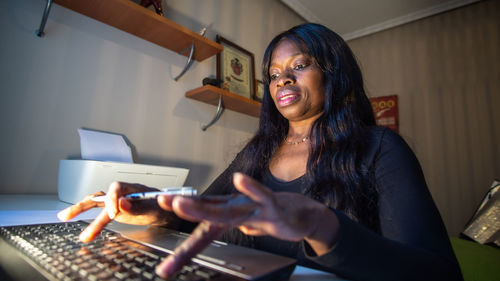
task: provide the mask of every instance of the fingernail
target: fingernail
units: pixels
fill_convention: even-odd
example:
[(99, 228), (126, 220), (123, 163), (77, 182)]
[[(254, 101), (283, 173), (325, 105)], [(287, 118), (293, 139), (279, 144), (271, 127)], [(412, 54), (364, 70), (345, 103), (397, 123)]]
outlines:
[(176, 196), (173, 200), (172, 205), (174, 209), (178, 209), (179, 207), (182, 211), (183, 210), (191, 208), (191, 205), (189, 204), (193, 204), (193, 201), (189, 198), (181, 196)]
[(131, 203), (126, 199), (120, 199), (120, 207), (125, 210), (127, 210), (127, 211), (131, 209)]
[(62, 221), (67, 221), (68, 219), (69, 213), (69, 209), (65, 209), (63, 210), (58, 213), (57, 214), (58, 219)]
[(170, 277), (174, 272), (172, 272), (172, 265), (173, 261), (171, 258), (167, 257), (168, 258), (161, 263), (155, 268), (155, 273), (159, 276), (165, 279), (166, 278)]
[(88, 242), (90, 235), (87, 229), (85, 229), (85, 230), (81, 232), (79, 236), (79, 240), (83, 242)]
[(234, 180), (241, 182), (245, 181), (246, 178), (243, 173), (237, 172), (235, 174), (234, 172), (233, 179)]

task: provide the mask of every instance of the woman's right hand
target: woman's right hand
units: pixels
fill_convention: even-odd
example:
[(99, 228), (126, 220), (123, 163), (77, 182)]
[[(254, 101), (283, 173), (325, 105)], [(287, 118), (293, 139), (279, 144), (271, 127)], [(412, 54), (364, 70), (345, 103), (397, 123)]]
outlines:
[[(59, 212), (57, 216), (62, 221), (67, 221), (88, 210), (98, 207), (104, 207), (94, 221), (81, 233), (79, 237), (82, 242), (89, 242), (94, 239), (105, 226), (113, 220), (123, 223), (140, 225), (159, 224), (165, 224), (173, 215), (172, 213), (164, 210), (159, 207), (155, 199), (149, 200), (132, 200), (122, 197), (131, 193), (151, 191), (158, 191), (157, 189), (138, 184), (134, 184), (119, 182), (113, 182), (109, 188), (107, 194), (101, 191), (91, 195), (87, 196), (81, 201)], [(96, 202), (92, 200), (93, 197), (106, 195), (106, 202)]]

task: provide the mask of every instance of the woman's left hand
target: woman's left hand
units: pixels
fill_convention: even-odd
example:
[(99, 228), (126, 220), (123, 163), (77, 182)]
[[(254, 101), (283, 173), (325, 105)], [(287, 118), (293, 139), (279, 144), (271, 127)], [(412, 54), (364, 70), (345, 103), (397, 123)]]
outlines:
[(241, 173), (236, 173), (233, 177), (234, 186), (243, 194), (222, 196), (189, 197), (173, 196), (159, 196), (158, 201), (161, 208), (175, 212), (177, 216), (190, 221), (202, 221), (187, 240), (175, 250), (174, 254), (165, 259), (156, 269), (157, 274), (165, 278), (171, 276), (195, 255), (206, 247), (213, 239), (217, 239), (228, 228), (237, 226), (244, 234), (257, 236), (269, 235), (279, 239), (291, 241), (300, 241), (304, 238), (318, 255), (326, 252), (335, 244), (338, 228), (338, 220), (335, 214), (324, 205), (308, 197), (298, 193), (282, 192), (274, 193), (266, 187), (253, 179)]

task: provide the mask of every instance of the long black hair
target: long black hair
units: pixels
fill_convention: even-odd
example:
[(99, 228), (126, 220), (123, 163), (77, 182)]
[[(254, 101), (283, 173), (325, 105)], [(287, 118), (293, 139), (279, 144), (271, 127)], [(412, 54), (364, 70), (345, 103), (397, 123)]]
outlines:
[(314, 123), (310, 133), (311, 143), (306, 176), (307, 188), (304, 192), (311, 197), (343, 212), (351, 218), (377, 231), (378, 223), (377, 192), (371, 177), (371, 172), (361, 165), (366, 139), (366, 129), (375, 125), (374, 115), (369, 101), (365, 93), (361, 71), (351, 50), (340, 36), (322, 25), (307, 23), (292, 28), (276, 36), (270, 43), (265, 52), (262, 66), (263, 70), (264, 93), (260, 115), (259, 130), (242, 152), (245, 159), (253, 159), (246, 162), (242, 168), (244, 172), (258, 179), (262, 179), (263, 173), (262, 166), (267, 167), (271, 159), (288, 132), (288, 121), (278, 111), (270, 95), (269, 88), (270, 81), (269, 68), (273, 51), (282, 40), (288, 40), (296, 44), (304, 54), (309, 55), (324, 74), (325, 101), (323, 114)]

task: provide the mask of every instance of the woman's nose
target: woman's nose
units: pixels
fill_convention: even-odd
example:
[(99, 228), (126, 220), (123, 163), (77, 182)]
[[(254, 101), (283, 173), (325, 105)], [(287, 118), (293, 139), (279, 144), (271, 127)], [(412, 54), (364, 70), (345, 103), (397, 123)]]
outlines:
[(278, 83), (279, 88), (280, 87), (295, 83), (295, 76), (291, 73), (288, 71), (281, 73)]

